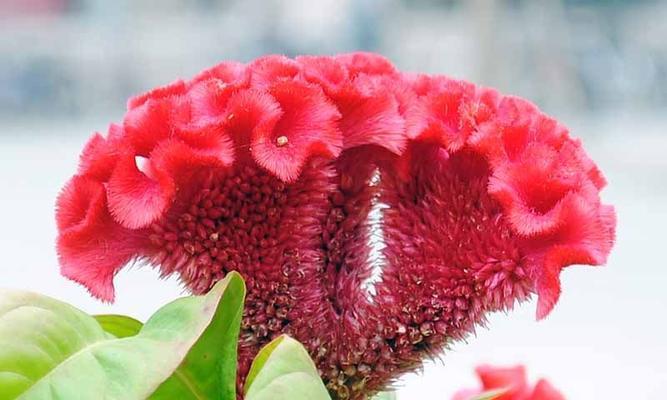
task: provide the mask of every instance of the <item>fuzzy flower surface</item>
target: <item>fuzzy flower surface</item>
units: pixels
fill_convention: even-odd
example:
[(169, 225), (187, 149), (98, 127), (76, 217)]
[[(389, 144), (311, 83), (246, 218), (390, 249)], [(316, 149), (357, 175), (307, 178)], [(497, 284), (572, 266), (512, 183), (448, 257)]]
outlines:
[(128, 263), (139, 261), (159, 269), (164, 276), (176, 274), (192, 293), (203, 293), (230, 271), (239, 271), (247, 281), (248, 291), (240, 343), (240, 387), (256, 350), (278, 335), (286, 332), (305, 344), (335, 399), (361, 399), (386, 387), (402, 373), (419, 368), (423, 359), (439, 354), (450, 342), (466, 337), (490, 312), (506, 309), (535, 293), (538, 319), (550, 313), (560, 295), (559, 273), (571, 264), (603, 265), (614, 241), (615, 217), (613, 208), (600, 202), (599, 192), (606, 184), (601, 173), (567, 129), (527, 101), (446, 77), (403, 73), (381, 56), (362, 52), (336, 56), (264, 57), (246, 64), (226, 62), (204, 71), (188, 81), (178, 81), (130, 99), (124, 120), (91, 137), (82, 153), (78, 172), (65, 186), (57, 200), (58, 250), (62, 274), (86, 286), (93, 296), (106, 301), (114, 300), (114, 276)]
[(550, 382), (543, 378), (538, 380), (534, 386), (530, 386), (527, 380), (525, 367), (521, 365), (510, 367), (498, 367), (486, 365), (480, 365), (475, 371), (481, 383), (481, 388), (473, 389), (465, 389), (458, 392), (453, 396), (452, 400), (469, 400), (489, 391), (499, 390), (502, 394), (494, 398), (494, 400), (564, 400), (566, 399)]

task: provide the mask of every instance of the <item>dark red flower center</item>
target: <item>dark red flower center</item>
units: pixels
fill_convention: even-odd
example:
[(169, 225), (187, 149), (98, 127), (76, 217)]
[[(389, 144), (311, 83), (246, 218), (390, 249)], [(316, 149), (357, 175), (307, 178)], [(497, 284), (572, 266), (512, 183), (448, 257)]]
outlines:
[[(487, 311), (509, 307), (515, 300), (525, 298), (531, 289), (519, 248), (498, 204), (487, 194), (488, 168), (484, 160), (464, 152), (451, 157), (434, 145), (422, 145), (411, 149), (419, 160), (409, 167), (412, 179), (405, 181), (392, 169), (373, 168), (350, 170), (350, 165), (312, 162), (297, 182), (287, 184), (260, 168), (248, 164), (198, 178), (202, 185), (151, 227), (150, 240), (154, 248), (152, 261), (166, 274), (177, 272), (193, 293), (204, 293), (230, 270), (240, 271), (247, 280), (248, 297), (243, 319), (240, 352), (245, 355), (240, 372), (247, 373), (248, 361), (257, 349), (282, 332), (291, 333), (306, 346), (327, 378), (327, 385), (340, 399), (353, 398), (366, 389), (378, 387), (395, 371), (419, 367), (422, 357), (438, 351), (446, 342), (464, 337)], [(373, 225), (370, 217), (374, 209), (382, 223)]]
[(204, 293), (229, 271), (242, 269), (246, 273), (252, 274), (265, 263), (274, 263), (278, 256), (275, 252), (279, 227), (288, 194), (286, 184), (259, 168), (245, 166), (219, 176), (212, 175), (204, 179), (205, 183), (188, 203), (184, 203), (178, 207), (166, 218), (153, 224), (151, 240), (160, 250), (155, 262), (163, 267), (166, 273), (179, 272), (184, 282), (188, 282), (191, 290), (196, 293)]

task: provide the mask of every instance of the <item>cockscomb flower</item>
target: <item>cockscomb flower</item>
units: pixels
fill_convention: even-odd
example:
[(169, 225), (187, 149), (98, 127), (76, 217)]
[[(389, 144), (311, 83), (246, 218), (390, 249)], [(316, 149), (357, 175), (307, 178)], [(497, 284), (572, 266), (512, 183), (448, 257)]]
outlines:
[(614, 208), (600, 203), (599, 190), (606, 184), (601, 173), (563, 126), (523, 100), (442, 76), (413, 75), (400, 72), (378, 54), (355, 53), (331, 57), (263, 57), (248, 64), (222, 63), (187, 81), (178, 81), (131, 99), (123, 122), (111, 125), (107, 135), (95, 134), (83, 150), (79, 170), (64, 188), (57, 202), (58, 248), (63, 275), (86, 286), (93, 295), (108, 302), (114, 299), (113, 276), (129, 262), (142, 261), (158, 268), (164, 276), (176, 274), (193, 293), (203, 293), (232, 269), (241, 272), (249, 286), (240, 342), (240, 376), (244, 376), (254, 353), (275, 336), (286, 332), (305, 344), (335, 399), (359, 399), (384, 388), (401, 373), (419, 368), (423, 359), (441, 352), (450, 342), (467, 336), (488, 312), (507, 309), (534, 293), (538, 296), (537, 316), (542, 319), (550, 312), (560, 295), (559, 274), (568, 264), (603, 264), (614, 240)]
[(470, 389), (465, 389), (458, 392), (453, 396), (452, 400), (470, 400), (475, 398), (486, 392), (498, 392), (497, 397), (493, 397), (494, 400), (565, 400), (564, 396), (545, 379), (539, 379), (537, 383), (532, 387), (528, 384), (527, 380), (525, 367), (520, 365), (512, 367), (497, 367), (486, 365), (481, 365), (475, 370), (482, 385), (482, 388)]

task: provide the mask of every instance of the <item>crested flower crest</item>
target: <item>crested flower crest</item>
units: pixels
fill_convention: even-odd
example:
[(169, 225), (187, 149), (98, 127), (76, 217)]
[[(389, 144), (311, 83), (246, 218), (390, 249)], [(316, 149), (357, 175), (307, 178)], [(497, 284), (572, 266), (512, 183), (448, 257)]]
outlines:
[(289, 333), (306, 345), (332, 394), (339, 399), (359, 399), (386, 387), (399, 374), (419, 367), (424, 358), (437, 354), (452, 341), (466, 337), (491, 312), (508, 308), (536, 293), (538, 319), (547, 316), (560, 297), (560, 272), (571, 264), (603, 265), (614, 241), (615, 217), (613, 208), (600, 202), (599, 193), (606, 183), (601, 173), (567, 129), (527, 101), (446, 77), (403, 73), (381, 56), (364, 52), (336, 56), (264, 57), (247, 64), (222, 63), (185, 82), (181, 80), (130, 99), (124, 120), (93, 136), (82, 152), (79, 170), (65, 186), (57, 200), (58, 250), (63, 275), (86, 286), (93, 296), (109, 302), (114, 300), (113, 276), (128, 263), (138, 260), (157, 267), (164, 276), (176, 274), (192, 293), (204, 293), (230, 271), (239, 271), (247, 281), (248, 293), (240, 341), (241, 377), (259, 348), (281, 333)]

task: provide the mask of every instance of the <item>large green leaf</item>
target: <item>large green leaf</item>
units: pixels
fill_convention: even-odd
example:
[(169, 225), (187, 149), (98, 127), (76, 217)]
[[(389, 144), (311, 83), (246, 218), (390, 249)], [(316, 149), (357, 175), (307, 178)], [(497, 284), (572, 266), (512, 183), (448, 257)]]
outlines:
[(328, 393), (317, 372), (315, 365), (301, 344), (288, 336), (283, 335), (266, 345), (259, 353), (253, 362), (245, 383), (245, 400), (330, 400)]
[(161, 385), (149, 399), (154, 400), (232, 400), (236, 398), (237, 346), (245, 293), (245, 287), (243, 281), (238, 274), (234, 273), (237, 278), (230, 281), (218, 306), (219, 311), (219, 318), (215, 318), (209, 325), (196, 343), (190, 350), (185, 359), (171, 377)]
[(139, 333), (143, 325), (141, 322), (129, 316), (108, 314), (104, 315), (95, 315), (94, 317), (101, 326), (103, 330), (117, 338), (122, 338), (134, 336)]
[[(233, 280), (228, 284), (223, 297), (218, 307), (224, 311), (219, 318), (214, 319), (189, 352), (185, 359), (172, 375), (149, 397), (153, 400), (164, 400), (177, 399), (181, 400), (218, 399), (231, 399), (235, 398), (237, 347), (239, 328), (242, 315), (245, 289), (241, 280)], [(105, 331), (119, 338), (134, 336), (141, 330), (142, 323), (130, 317), (119, 315), (99, 315), (94, 317)]]
[(41, 295), (27, 292), (0, 290), (0, 372), (0, 399), (5, 400), (14, 399), (29, 389), (72, 355), (87, 347), (99, 342), (107, 340), (107, 336), (95, 320), (84, 313), (66, 304)]
[[(196, 363), (187, 355), (191, 349), (204, 354), (203, 345), (212, 324), (224, 330), (220, 320), (231, 324), (239, 319), (236, 315), (230, 316), (225, 307), (230, 306), (234, 314), (243, 300), (243, 282), (238, 274), (229, 274), (227, 278), (217, 284), (208, 295), (200, 297), (186, 297), (168, 304), (151, 317), (137, 335), (119, 339), (111, 337), (94, 318), (62, 302), (37, 294), (15, 291), (0, 291), (0, 400), (18, 399), (25, 400), (76, 400), (80, 399), (131, 400), (142, 400), (148, 397), (179, 368), (199, 379), (197, 389), (209, 399), (234, 399), (234, 392), (229, 397), (229, 377), (235, 371), (227, 371), (225, 376), (220, 370), (205, 366), (200, 369), (192, 368)], [(219, 383), (217, 395), (208, 396), (209, 389)], [(230, 345), (222, 354), (230, 355)], [(237, 330), (238, 326), (226, 328)]]

